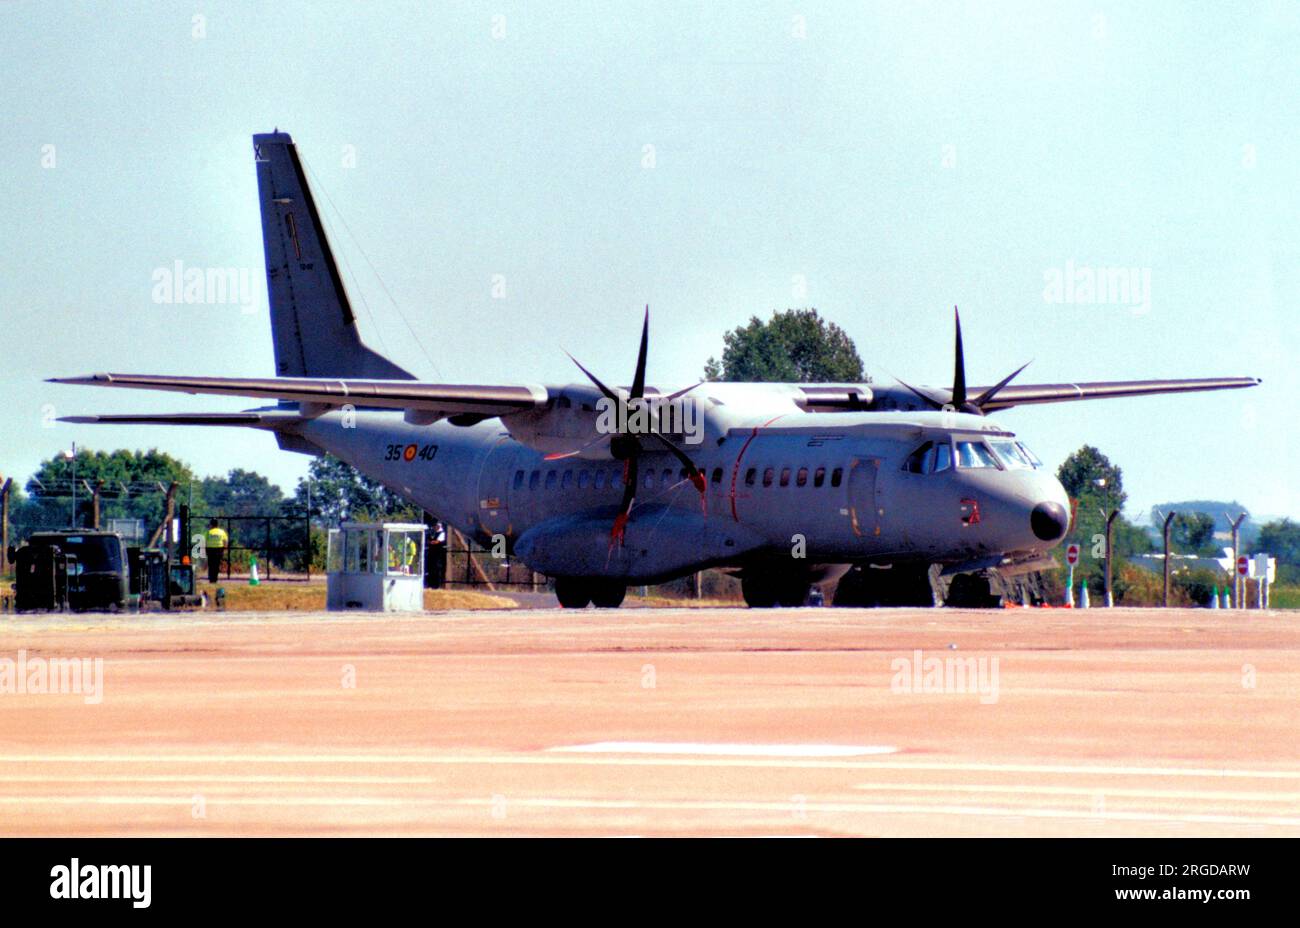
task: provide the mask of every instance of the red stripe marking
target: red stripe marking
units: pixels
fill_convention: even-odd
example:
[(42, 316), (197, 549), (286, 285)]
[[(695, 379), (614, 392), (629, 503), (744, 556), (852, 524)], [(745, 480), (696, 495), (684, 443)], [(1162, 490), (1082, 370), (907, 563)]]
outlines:
[(730, 485), (730, 507), (734, 522), (739, 522), (736, 500), (736, 487), (741, 461), (745, 452), (760, 430), (769, 426), (786, 414), (776, 416), (759, 426), (755, 426), (746, 441), (742, 446), (733, 465), (733, 473)]

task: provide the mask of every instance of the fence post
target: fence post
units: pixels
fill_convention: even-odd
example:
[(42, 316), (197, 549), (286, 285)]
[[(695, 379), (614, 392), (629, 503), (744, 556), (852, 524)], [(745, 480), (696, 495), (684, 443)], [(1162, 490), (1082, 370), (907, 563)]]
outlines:
[(1113, 523), (1120, 513), (1119, 509), (1113, 509), (1106, 518), (1105, 527), (1105, 546), (1106, 552), (1104, 583), (1105, 605), (1108, 609), (1113, 606), (1113, 592), (1112, 579), (1114, 554), (1113, 549)]
[(1244, 578), (1237, 574), (1236, 562), (1240, 554), (1239, 544), (1240, 538), (1240, 526), (1247, 517), (1247, 513), (1241, 513), (1236, 520), (1231, 522), (1232, 536), (1232, 552), (1233, 552), (1231, 569), (1234, 589), (1233, 604), (1236, 608), (1245, 609), (1247, 604), (1243, 601), (1247, 591)]
[(1164, 567), (1163, 572), (1163, 608), (1169, 608), (1170, 581), (1171, 529), (1172, 522), (1175, 517), (1176, 513), (1172, 511), (1164, 518), (1163, 531)]
[(93, 488), (89, 488), (92, 494), (92, 529), (98, 531), (101, 526), (101, 495), (104, 481), (100, 480), (94, 484)]
[(0, 486), (0, 572), (4, 572), (8, 566), (9, 528), (9, 506), (12, 478), (6, 478)]

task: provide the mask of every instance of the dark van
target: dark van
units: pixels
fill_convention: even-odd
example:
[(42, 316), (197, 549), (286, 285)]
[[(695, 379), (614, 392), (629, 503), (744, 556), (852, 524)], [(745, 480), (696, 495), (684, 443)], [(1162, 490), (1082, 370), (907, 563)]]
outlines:
[[(126, 609), (129, 598), (129, 567), (126, 543), (119, 534), (100, 531), (35, 532), (28, 540), (26, 556), (22, 559), (32, 576), (28, 579), (22, 569), (16, 572), (17, 600), (27, 600), (22, 588), (27, 580), (36, 581), (40, 563), (60, 564), (60, 573), (66, 573), (66, 606), (74, 611), (121, 610)], [(51, 608), (43, 605), (35, 608)]]

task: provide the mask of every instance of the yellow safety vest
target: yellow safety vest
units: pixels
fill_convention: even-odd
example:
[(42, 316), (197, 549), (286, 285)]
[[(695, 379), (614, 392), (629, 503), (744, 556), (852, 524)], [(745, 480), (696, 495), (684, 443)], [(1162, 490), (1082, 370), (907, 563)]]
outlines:
[(227, 532), (219, 527), (208, 529), (206, 535), (206, 545), (210, 548), (225, 548), (228, 544), (228, 536)]

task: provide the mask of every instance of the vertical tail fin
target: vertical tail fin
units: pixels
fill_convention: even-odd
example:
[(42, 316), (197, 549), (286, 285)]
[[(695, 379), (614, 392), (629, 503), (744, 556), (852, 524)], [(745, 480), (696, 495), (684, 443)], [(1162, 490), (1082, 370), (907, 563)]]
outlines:
[(345, 377), (412, 380), (414, 376), (365, 345), (360, 338), (352, 309), (295, 146), (289, 134), (276, 132), (253, 136), (259, 192), (275, 360), (277, 376), (322, 377)]

